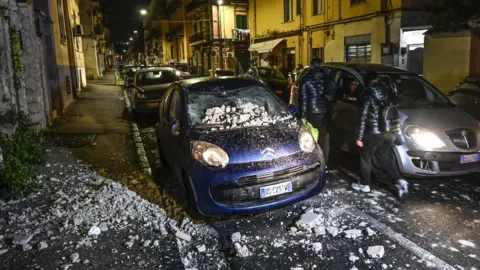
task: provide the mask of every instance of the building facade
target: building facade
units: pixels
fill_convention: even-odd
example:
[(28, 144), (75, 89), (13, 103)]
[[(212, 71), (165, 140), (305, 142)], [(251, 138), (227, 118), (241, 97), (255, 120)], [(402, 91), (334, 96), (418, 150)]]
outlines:
[(250, 49), (252, 55), (258, 58), (258, 64), (275, 66), (286, 72), (293, 70), (297, 64), (307, 65), (313, 57), (318, 57), (324, 61), (343, 62), (360, 62), (390, 64), (423, 74), (423, 58), (424, 34), (428, 28), (428, 13), (423, 11), (430, 1), (392, 0), (249, 0), (249, 22), (252, 34)]
[(33, 6), (33, 0), (20, 2), (16, 1), (0, 0), (0, 93), (3, 97), (0, 101), (0, 131), (10, 133), (15, 129), (16, 117), (20, 112), (30, 117), (34, 124), (40, 128), (45, 128), (47, 121), (49, 108), (51, 101), (50, 92), (47, 85), (47, 78), (45, 70), (45, 61), (42, 42), (35, 24), (35, 14)]

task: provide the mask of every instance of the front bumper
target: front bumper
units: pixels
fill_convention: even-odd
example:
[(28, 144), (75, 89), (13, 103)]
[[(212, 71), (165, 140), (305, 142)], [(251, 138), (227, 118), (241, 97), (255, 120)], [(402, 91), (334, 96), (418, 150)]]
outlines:
[(480, 172), (480, 162), (476, 162), (464, 164), (460, 163), (460, 155), (479, 154), (479, 152), (445, 152), (425, 151), (409, 150), (405, 147), (395, 147), (394, 150), (396, 155), (399, 168), (402, 175), (409, 177), (445, 177), (465, 175), (476, 172)]
[[(190, 172), (191, 180), (199, 210), (205, 216), (220, 216), (238, 214), (243, 214), (262, 211), (290, 204), (302, 200), (320, 192), (325, 184), (325, 167), (321, 153), (317, 152), (310, 154), (300, 152), (287, 157), (277, 158), (275, 162), (267, 161), (228, 165), (224, 170), (214, 170), (201, 165), (195, 165)], [(260, 188), (284, 182), (292, 182), (292, 192), (267, 198), (260, 199)]]

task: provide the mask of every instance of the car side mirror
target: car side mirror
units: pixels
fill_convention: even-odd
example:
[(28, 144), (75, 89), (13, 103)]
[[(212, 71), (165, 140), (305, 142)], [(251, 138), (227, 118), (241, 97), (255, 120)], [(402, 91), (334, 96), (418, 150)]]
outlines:
[(288, 110), (293, 114), (295, 114), (297, 110), (296, 111), (296, 106), (294, 104), (290, 104), (289, 106), (288, 104)]
[(180, 122), (178, 120), (174, 120), (174, 122), (173, 120), (170, 126), (171, 128), (171, 133), (175, 136), (179, 136), (180, 134)]

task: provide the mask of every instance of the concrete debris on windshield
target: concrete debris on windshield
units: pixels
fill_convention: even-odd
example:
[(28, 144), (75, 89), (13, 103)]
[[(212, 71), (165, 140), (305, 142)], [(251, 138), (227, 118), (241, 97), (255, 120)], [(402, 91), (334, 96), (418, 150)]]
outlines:
[[(247, 101), (246, 103), (234, 103), (223, 105), (220, 107), (213, 107), (207, 109), (202, 120), (202, 124), (215, 125), (211, 130), (219, 130), (230, 129), (240, 127), (265, 126), (293, 118), (288, 114), (284, 116), (269, 114), (268, 109), (264, 106), (259, 106)], [(216, 126), (220, 125), (220, 127)]]

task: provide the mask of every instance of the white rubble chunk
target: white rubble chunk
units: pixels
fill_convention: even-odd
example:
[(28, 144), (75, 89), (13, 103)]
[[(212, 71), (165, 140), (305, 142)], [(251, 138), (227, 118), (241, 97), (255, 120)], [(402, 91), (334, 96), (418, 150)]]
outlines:
[(235, 248), (237, 252), (237, 256), (240, 257), (247, 257), (252, 255), (248, 249), (248, 248), (246, 245), (242, 246), (239, 242), (235, 243)]
[(7, 250), (9, 249), (0, 249), (0, 255), (4, 254), (9, 251)]
[(381, 258), (384, 256), (385, 252), (385, 250), (383, 246), (379, 245), (377, 246), (372, 246), (368, 247), (367, 252), (368, 256), (371, 258)]
[(240, 232), (236, 232), (232, 234), (231, 239), (233, 243), (237, 242), (241, 242), (241, 239), (242, 237)]
[(386, 269), (389, 267), (385, 264), (382, 264), (381, 267), (382, 269)]
[(459, 243), (463, 246), (474, 248), (475, 248), (476, 245), (473, 242), (465, 240), (458, 240)]
[(278, 248), (283, 246), (283, 245), (287, 243), (285, 240), (281, 239), (275, 239), (271, 244), (273, 247)]
[(23, 251), (28, 251), (32, 249), (32, 246), (28, 244), (23, 244), (22, 246), (21, 244), (22, 250)]
[(149, 247), (151, 243), (151, 240), (147, 240), (143, 242), (143, 247)]
[(322, 248), (322, 244), (318, 242), (314, 243), (311, 243), (312, 248), (315, 252), (319, 252)]
[(319, 227), (315, 227), (314, 226), (313, 231), (316, 236), (321, 236), (326, 234), (326, 228), (323, 226), (317, 226)]
[(129, 242), (125, 242), (124, 245), (128, 248), (130, 248), (135, 244), (131, 241), (127, 241)]
[(12, 244), (17, 245), (23, 245), (28, 243), (33, 237), (33, 235), (24, 235), (18, 234), (20, 235), (15, 235), (13, 239)]
[(93, 226), (89, 229), (88, 234), (90, 236), (97, 236), (101, 234), (101, 230), (100, 228), (96, 226)]
[(344, 231), (345, 235), (345, 238), (351, 239), (355, 239), (361, 236), (362, 234), (361, 230), (355, 229), (352, 229)]
[(154, 240), (153, 245), (153, 246), (158, 247), (159, 245), (159, 240)]
[(44, 241), (40, 241), (37, 246), (38, 250), (40, 250), (44, 249), (48, 247), (48, 244)]
[(180, 239), (184, 240), (188, 242), (191, 241), (191, 236), (185, 233), (178, 229), (179, 230), (176, 230), (175, 236)]
[(326, 228), (326, 229), (328, 233), (329, 234), (333, 237), (337, 236), (339, 232), (339, 229), (338, 228), (333, 226), (330, 226)]
[(202, 253), (206, 251), (206, 247), (204, 243), (203, 245), (199, 246), (196, 247), (198, 251), (198, 252)]
[(72, 263), (76, 263), (79, 262), (80, 257), (78, 253), (73, 253), (72, 255), (71, 253), (70, 259)]
[(312, 212), (305, 212), (296, 223), (297, 227), (300, 229), (310, 229), (313, 227), (320, 217), (320, 215), (316, 213)]
[(372, 236), (376, 234), (376, 232), (369, 227), (368, 228), (367, 226), (366, 231), (368, 235), (368, 236)]
[(73, 221), (74, 225), (77, 226), (81, 225), (83, 223), (83, 219), (81, 218), (74, 218)]
[(367, 226), (367, 223), (363, 221), (359, 224), (360, 227), (364, 227)]
[(349, 256), (349, 260), (352, 262), (354, 262), (360, 259), (360, 258), (352, 254)]
[(86, 258), (83, 262), (84, 265), (86, 265), (90, 263), (91, 262), (87, 259)]

